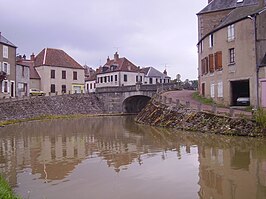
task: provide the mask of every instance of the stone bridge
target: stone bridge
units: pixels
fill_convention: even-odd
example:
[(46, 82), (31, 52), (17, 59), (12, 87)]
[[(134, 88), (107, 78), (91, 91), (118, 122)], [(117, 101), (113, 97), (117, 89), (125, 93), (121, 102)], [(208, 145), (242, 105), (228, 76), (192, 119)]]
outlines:
[(146, 106), (149, 100), (157, 93), (167, 89), (167, 90), (175, 88), (175, 84), (163, 84), (163, 88), (162, 85), (140, 85), (117, 87), (113, 87), (97, 88), (96, 93), (70, 94), (42, 96), (7, 98), (0, 99), (0, 121), (15, 119), (22, 119), (36, 117), (43, 115), (58, 115), (81, 114), (91, 114), (114, 113), (136, 113)]
[(96, 88), (96, 94), (98, 98), (102, 101), (105, 107), (103, 108), (109, 113), (113, 113), (117, 112), (126, 113), (136, 113), (140, 112), (141, 109), (145, 107), (150, 99), (157, 93), (163, 90), (176, 88), (175, 84), (170, 83), (168, 84), (146, 85), (139, 84), (131, 86), (113, 87)]

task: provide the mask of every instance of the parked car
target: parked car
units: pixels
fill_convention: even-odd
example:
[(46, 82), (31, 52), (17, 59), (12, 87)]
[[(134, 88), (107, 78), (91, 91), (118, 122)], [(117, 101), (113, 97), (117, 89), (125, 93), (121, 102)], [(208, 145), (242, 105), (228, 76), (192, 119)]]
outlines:
[(248, 97), (238, 97), (237, 100), (237, 105), (248, 106), (250, 105), (250, 98)]
[(31, 89), (30, 90), (30, 95), (33, 96), (45, 96), (45, 93), (42, 91), (38, 89), (34, 88), (33, 88)]

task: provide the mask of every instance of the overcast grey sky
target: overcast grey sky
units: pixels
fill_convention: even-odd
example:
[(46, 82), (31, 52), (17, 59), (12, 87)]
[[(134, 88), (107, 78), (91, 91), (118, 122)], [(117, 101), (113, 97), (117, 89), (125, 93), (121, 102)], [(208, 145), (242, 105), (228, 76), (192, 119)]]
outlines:
[(0, 30), (4, 36), (12, 42), (18, 47), (17, 53), (24, 54), (28, 56), (32, 53), (38, 54), (42, 49), (47, 47), (63, 49), (66, 52), (82, 65), (86, 64), (94, 68), (106, 62), (107, 55), (113, 58), (113, 54), (118, 50), (120, 57), (126, 57), (135, 64), (142, 67), (152, 66), (162, 71), (166, 68), (169, 75), (174, 79), (179, 72), (182, 80), (197, 78), (197, 19), (196, 15), (201, 9), (207, 5), (207, 0), (97, 0), (0, 0), (1, 13), (0, 24)]

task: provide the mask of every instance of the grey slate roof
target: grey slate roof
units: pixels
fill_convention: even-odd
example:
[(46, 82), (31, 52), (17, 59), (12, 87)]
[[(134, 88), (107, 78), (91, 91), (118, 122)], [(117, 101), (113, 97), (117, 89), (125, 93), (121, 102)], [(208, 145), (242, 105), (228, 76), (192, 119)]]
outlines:
[(16, 47), (13, 43), (8, 40), (3, 36), (2, 35), (0, 32), (0, 43), (11, 46), (16, 48)]
[[(256, 13), (261, 12), (259, 11), (266, 9), (264, 8), (266, 7), (262, 8), (258, 6), (258, 1), (260, 0), (243, 0), (242, 6), (238, 6), (232, 9), (230, 13), (224, 18), (218, 26), (217, 26), (210, 32), (203, 37), (201, 39), (198, 43), (200, 42), (210, 34), (216, 31), (229, 25), (244, 19), (255, 14)], [(209, 5), (213, 2), (218, 1), (223, 1), (221, 0), (213, 0)], [(238, 0), (230, 0), (235, 2)], [(255, 5), (254, 3), (252, 4), (252, 2), (255, 2)], [(226, 0), (226, 1), (230, 1), (228, 0)], [(266, 0), (264, 0), (265, 1), (266, 3)], [(252, 5), (250, 5), (251, 3)]]
[(146, 68), (142, 68), (141, 71), (142, 72), (144, 72), (145, 76), (152, 77), (169, 77), (167, 76), (161, 72), (156, 69), (152, 67), (144, 67)]
[(241, 3), (237, 3), (237, 0), (212, 0), (205, 8), (201, 10), (198, 14), (203, 14), (205, 13), (218, 11), (232, 9), (237, 8), (235, 7), (246, 6), (253, 5), (258, 3), (258, 0), (243, 0), (243, 2)]

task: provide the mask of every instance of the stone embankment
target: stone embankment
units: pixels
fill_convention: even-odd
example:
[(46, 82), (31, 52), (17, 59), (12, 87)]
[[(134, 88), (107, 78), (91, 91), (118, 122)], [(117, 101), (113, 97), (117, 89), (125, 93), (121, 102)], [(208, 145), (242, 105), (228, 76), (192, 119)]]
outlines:
[(260, 136), (264, 135), (262, 129), (260, 129), (254, 120), (245, 117), (241, 117), (235, 118), (224, 115), (217, 115), (209, 112), (199, 111), (192, 109), (186, 107), (181, 104), (178, 106), (168, 106), (155, 100), (151, 100), (147, 106), (138, 114), (135, 120), (139, 123), (146, 124), (154, 126), (173, 128), (185, 130), (190, 131), (197, 131), (205, 133), (211, 133), (228, 135), (251, 136)]
[(70, 94), (72, 95), (50, 96), (45, 96), (35, 97), (13, 101), (0, 102), (0, 121), (13, 120), (27, 119), (41, 116), (46, 115), (62, 115), (85, 114), (101, 114), (105, 112), (103, 108), (104, 107), (101, 101), (97, 97), (97, 96), (93, 94), (87, 95), (89, 94)]

